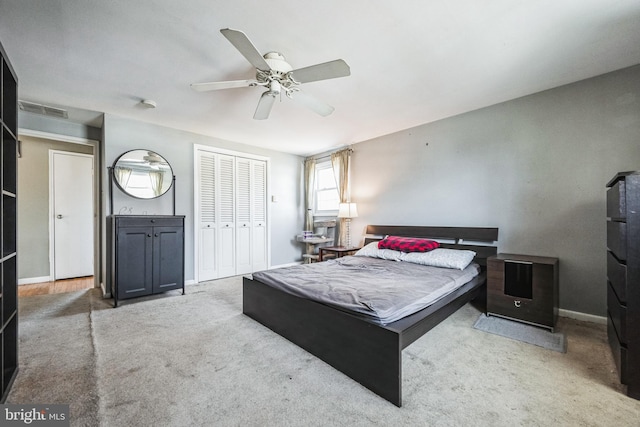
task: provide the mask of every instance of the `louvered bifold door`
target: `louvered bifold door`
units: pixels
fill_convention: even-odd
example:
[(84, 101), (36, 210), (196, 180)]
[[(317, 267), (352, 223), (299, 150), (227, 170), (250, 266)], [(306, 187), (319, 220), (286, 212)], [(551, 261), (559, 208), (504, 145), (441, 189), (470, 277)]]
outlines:
[(216, 155), (208, 152), (198, 151), (199, 191), (199, 204), (198, 221), (199, 239), (198, 277), (199, 281), (211, 280), (218, 277), (216, 250), (217, 229), (216, 214)]
[(258, 271), (268, 269), (267, 227), (267, 186), (266, 161), (253, 160), (252, 163), (252, 193), (251, 191), (252, 203), (253, 224), (252, 233), (252, 271)]
[(217, 251), (219, 263), (218, 264), (219, 277), (226, 277), (236, 275), (236, 267), (235, 252), (236, 254), (235, 229), (236, 220), (235, 213), (235, 156), (219, 155), (217, 175), (218, 182), (216, 198), (217, 209), (218, 227)]
[(236, 274), (246, 274), (252, 272), (252, 215), (251, 182), (251, 160), (237, 157), (236, 160)]

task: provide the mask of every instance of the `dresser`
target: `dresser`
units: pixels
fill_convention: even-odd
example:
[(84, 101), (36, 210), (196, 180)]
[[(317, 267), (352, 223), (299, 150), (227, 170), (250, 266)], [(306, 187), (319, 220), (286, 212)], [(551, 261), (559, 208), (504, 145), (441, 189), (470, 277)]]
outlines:
[(607, 255), (607, 293), (608, 339), (618, 371), (621, 383), (626, 384), (628, 396), (640, 400), (640, 172), (622, 172), (615, 175), (607, 185)]
[(529, 255), (501, 253), (487, 258), (487, 314), (494, 315), (532, 324), (553, 330), (557, 321), (558, 307), (558, 259), (553, 257), (533, 256)]
[(184, 216), (112, 215), (109, 220), (110, 225), (111, 285), (111, 292), (114, 299), (114, 306), (117, 307), (119, 300), (155, 294), (171, 290), (180, 289), (184, 292)]

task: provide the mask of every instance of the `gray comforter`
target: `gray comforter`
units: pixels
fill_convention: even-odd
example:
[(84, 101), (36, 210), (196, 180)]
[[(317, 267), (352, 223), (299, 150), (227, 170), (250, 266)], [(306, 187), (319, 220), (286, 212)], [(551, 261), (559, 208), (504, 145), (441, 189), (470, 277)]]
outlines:
[(404, 262), (391, 261), (376, 258), (348, 256), (324, 262), (301, 265), (254, 273), (253, 278), (271, 286), (297, 296), (313, 300), (359, 314), (381, 324), (388, 324), (422, 309), (426, 307), (469, 281), (479, 273), (480, 269), (478, 265), (473, 263), (463, 270), (433, 267)]

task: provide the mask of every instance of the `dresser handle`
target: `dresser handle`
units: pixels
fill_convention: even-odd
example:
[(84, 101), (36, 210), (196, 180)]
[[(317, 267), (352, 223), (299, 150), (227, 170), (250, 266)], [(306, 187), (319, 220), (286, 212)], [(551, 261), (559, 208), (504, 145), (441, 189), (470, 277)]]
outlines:
[(514, 305), (516, 308), (520, 308), (521, 306), (521, 301), (517, 300), (515, 302), (514, 300)]

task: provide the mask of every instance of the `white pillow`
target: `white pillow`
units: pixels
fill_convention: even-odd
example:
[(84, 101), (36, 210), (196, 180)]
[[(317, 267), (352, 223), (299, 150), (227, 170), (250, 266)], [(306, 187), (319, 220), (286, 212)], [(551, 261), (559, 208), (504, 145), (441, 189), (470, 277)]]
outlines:
[(376, 241), (368, 244), (355, 253), (354, 256), (364, 256), (383, 259), (397, 261), (401, 261), (402, 252), (388, 249), (378, 249), (378, 242)]
[(472, 261), (476, 254), (474, 251), (466, 250), (461, 250), (441, 248), (438, 248), (428, 252), (421, 252), (401, 253), (401, 261), (414, 263), (423, 265), (464, 270)]

